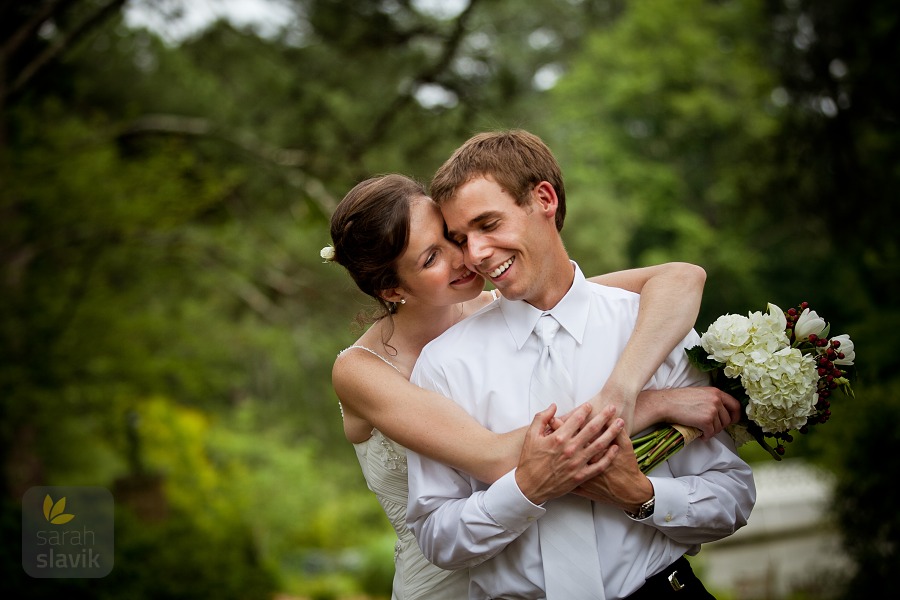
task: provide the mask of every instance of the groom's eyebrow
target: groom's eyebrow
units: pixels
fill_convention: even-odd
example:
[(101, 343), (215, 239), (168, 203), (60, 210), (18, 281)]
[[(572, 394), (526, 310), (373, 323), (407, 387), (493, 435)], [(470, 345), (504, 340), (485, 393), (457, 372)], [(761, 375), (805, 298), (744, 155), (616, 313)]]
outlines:
[(497, 218), (499, 215), (499, 213), (495, 211), (487, 211), (480, 214), (473, 218), (467, 223), (470, 228), (477, 228), (487, 221)]

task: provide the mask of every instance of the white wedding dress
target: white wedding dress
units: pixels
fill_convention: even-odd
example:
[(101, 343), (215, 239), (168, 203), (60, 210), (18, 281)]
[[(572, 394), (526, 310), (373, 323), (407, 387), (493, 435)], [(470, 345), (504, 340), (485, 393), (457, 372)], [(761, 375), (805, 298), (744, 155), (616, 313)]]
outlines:
[[(385, 436), (374, 428), (371, 437), (364, 442), (353, 444), (368, 487), (376, 496), (398, 537), (394, 551), (395, 571), (392, 600), (426, 599), (431, 600), (460, 600), (468, 597), (468, 570), (449, 571), (438, 568), (427, 560), (422, 553), (413, 534), (406, 526), (406, 516), (408, 492), (406, 449)], [(353, 346), (372, 353), (393, 366), (390, 362), (373, 351), (361, 346)]]

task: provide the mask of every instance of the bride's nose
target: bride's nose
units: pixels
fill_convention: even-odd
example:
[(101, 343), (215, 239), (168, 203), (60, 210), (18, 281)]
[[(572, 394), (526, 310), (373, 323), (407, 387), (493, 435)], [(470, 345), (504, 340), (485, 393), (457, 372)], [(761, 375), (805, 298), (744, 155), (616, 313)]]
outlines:
[(471, 270), (471, 266), (467, 264), (465, 258), (465, 254), (460, 246), (455, 243), (451, 242), (450, 245), (452, 246), (451, 251), (452, 261), (451, 263), (454, 269), (458, 269), (463, 267), (464, 265)]

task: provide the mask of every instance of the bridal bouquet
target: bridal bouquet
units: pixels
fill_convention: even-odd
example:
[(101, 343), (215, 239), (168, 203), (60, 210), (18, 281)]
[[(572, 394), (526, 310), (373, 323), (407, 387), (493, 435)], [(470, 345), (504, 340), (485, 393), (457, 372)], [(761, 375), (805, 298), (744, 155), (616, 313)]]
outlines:
[[(804, 302), (786, 312), (770, 302), (767, 313), (755, 312), (746, 316), (727, 314), (718, 318), (701, 337), (701, 344), (686, 350), (689, 360), (697, 367), (710, 374), (712, 385), (734, 396), (742, 404), (742, 419), (727, 428), (737, 446), (754, 439), (777, 460), (785, 453), (784, 444), (793, 440), (791, 432), (807, 433), (810, 427), (826, 422), (831, 415), (830, 400), (836, 391), (852, 398), (849, 376), (855, 360), (854, 345), (847, 334), (830, 337), (830, 325)], [(632, 441), (642, 472), (647, 473), (698, 436), (696, 429), (669, 424)], [(770, 446), (767, 440), (775, 440), (775, 447)]]

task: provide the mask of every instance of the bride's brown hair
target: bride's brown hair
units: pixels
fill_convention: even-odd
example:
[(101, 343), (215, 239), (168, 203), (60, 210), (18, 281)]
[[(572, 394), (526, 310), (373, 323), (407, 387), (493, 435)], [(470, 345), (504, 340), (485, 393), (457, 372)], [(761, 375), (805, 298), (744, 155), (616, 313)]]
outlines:
[(415, 198), (427, 196), (424, 186), (417, 181), (399, 174), (389, 174), (364, 180), (352, 188), (340, 202), (331, 219), (331, 236), (335, 253), (333, 260), (345, 267), (361, 291), (373, 298), (380, 304), (381, 311), (367, 317), (361, 314), (357, 319), (362, 322), (380, 319), (393, 313), (396, 309), (396, 304), (383, 299), (379, 294), (401, 284), (397, 271), (397, 261), (408, 245), (410, 222), (410, 204)]

